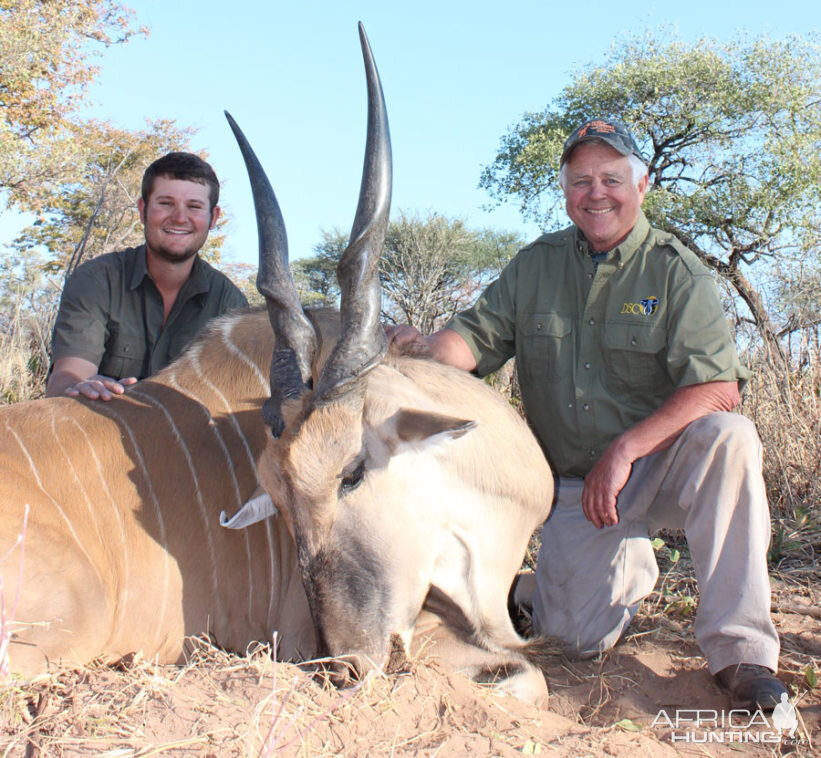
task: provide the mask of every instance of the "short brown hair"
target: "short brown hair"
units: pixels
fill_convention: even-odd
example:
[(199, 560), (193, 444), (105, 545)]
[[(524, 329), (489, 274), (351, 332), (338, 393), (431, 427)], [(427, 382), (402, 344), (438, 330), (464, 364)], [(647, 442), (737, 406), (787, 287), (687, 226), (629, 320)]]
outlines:
[(142, 201), (147, 204), (154, 187), (155, 178), (163, 176), (179, 180), (191, 181), (206, 185), (209, 190), (210, 209), (212, 213), (219, 200), (219, 182), (213, 168), (205, 161), (195, 154), (186, 152), (171, 152), (151, 163), (144, 173), (141, 188)]

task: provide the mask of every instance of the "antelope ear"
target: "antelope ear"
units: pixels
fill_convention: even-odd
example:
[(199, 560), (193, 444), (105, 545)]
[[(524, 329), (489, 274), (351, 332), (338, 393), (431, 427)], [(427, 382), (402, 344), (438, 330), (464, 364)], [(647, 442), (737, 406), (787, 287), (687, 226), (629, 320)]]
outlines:
[(432, 437), (445, 434), (450, 439), (459, 438), (475, 427), (478, 423), (473, 420), (463, 419), (430, 412), (402, 409), (394, 417), (396, 435), (400, 442), (411, 443), (426, 440)]
[(220, 514), (220, 525), (225, 528), (234, 529), (242, 529), (269, 517), (278, 514), (278, 510), (268, 494), (258, 487), (251, 498), (229, 519), (224, 510)]

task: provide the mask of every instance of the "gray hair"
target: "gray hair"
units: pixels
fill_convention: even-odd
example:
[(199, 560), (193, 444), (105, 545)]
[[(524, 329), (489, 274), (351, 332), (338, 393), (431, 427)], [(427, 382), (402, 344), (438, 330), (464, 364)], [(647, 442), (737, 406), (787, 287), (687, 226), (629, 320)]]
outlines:
[[(637, 185), (642, 178), (648, 174), (648, 168), (646, 164), (635, 155), (631, 154), (626, 156), (630, 162), (632, 174), (633, 185)], [(563, 191), (566, 190), (566, 170), (569, 160), (561, 166), (559, 173), (559, 184)], [(607, 144), (603, 142), (601, 144)]]

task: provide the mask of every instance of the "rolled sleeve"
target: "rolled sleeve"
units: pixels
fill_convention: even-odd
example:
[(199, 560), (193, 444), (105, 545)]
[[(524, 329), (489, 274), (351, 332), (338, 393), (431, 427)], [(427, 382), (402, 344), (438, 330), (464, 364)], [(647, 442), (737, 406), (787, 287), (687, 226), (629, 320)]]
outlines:
[(110, 288), (105, 278), (96, 276), (94, 272), (84, 267), (79, 267), (68, 279), (64, 287), (52, 337), (52, 352), (53, 360), (69, 357), (78, 357), (89, 361), (99, 366), (105, 351), (105, 346), (108, 335), (108, 318), (110, 295)]
[(675, 294), (673, 306), (670, 311), (673, 316), (668, 327), (668, 340), (667, 363), (669, 374), (677, 387), (716, 381), (739, 381), (742, 387), (749, 376), (749, 371), (740, 362), (729, 328), (715, 283), (709, 273), (691, 277), (688, 287), (681, 287)]
[(466, 341), (477, 363), (476, 373), (481, 377), (491, 373), (499, 368), (515, 354), (516, 320), (516, 258), (502, 272), (499, 278), (486, 289), (472, 307), (454, 317), (445, 327), (457, 333)]

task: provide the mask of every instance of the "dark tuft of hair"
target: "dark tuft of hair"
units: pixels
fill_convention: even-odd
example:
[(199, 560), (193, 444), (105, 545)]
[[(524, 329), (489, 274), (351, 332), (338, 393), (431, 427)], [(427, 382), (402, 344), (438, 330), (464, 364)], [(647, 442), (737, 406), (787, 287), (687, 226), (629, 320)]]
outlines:
[(208, 187), (209, 195), (210, 211), (214, 209), (218, 203), (220, 186), (216, 175), (210, 164), (195, 154), (186, 152), (170, 152), (149, 165), (143, 176), (141, 190), (142, 201), (147, 204), (150, 196), (153, 191), (156, 178), (163, 177), (199, 183)]

